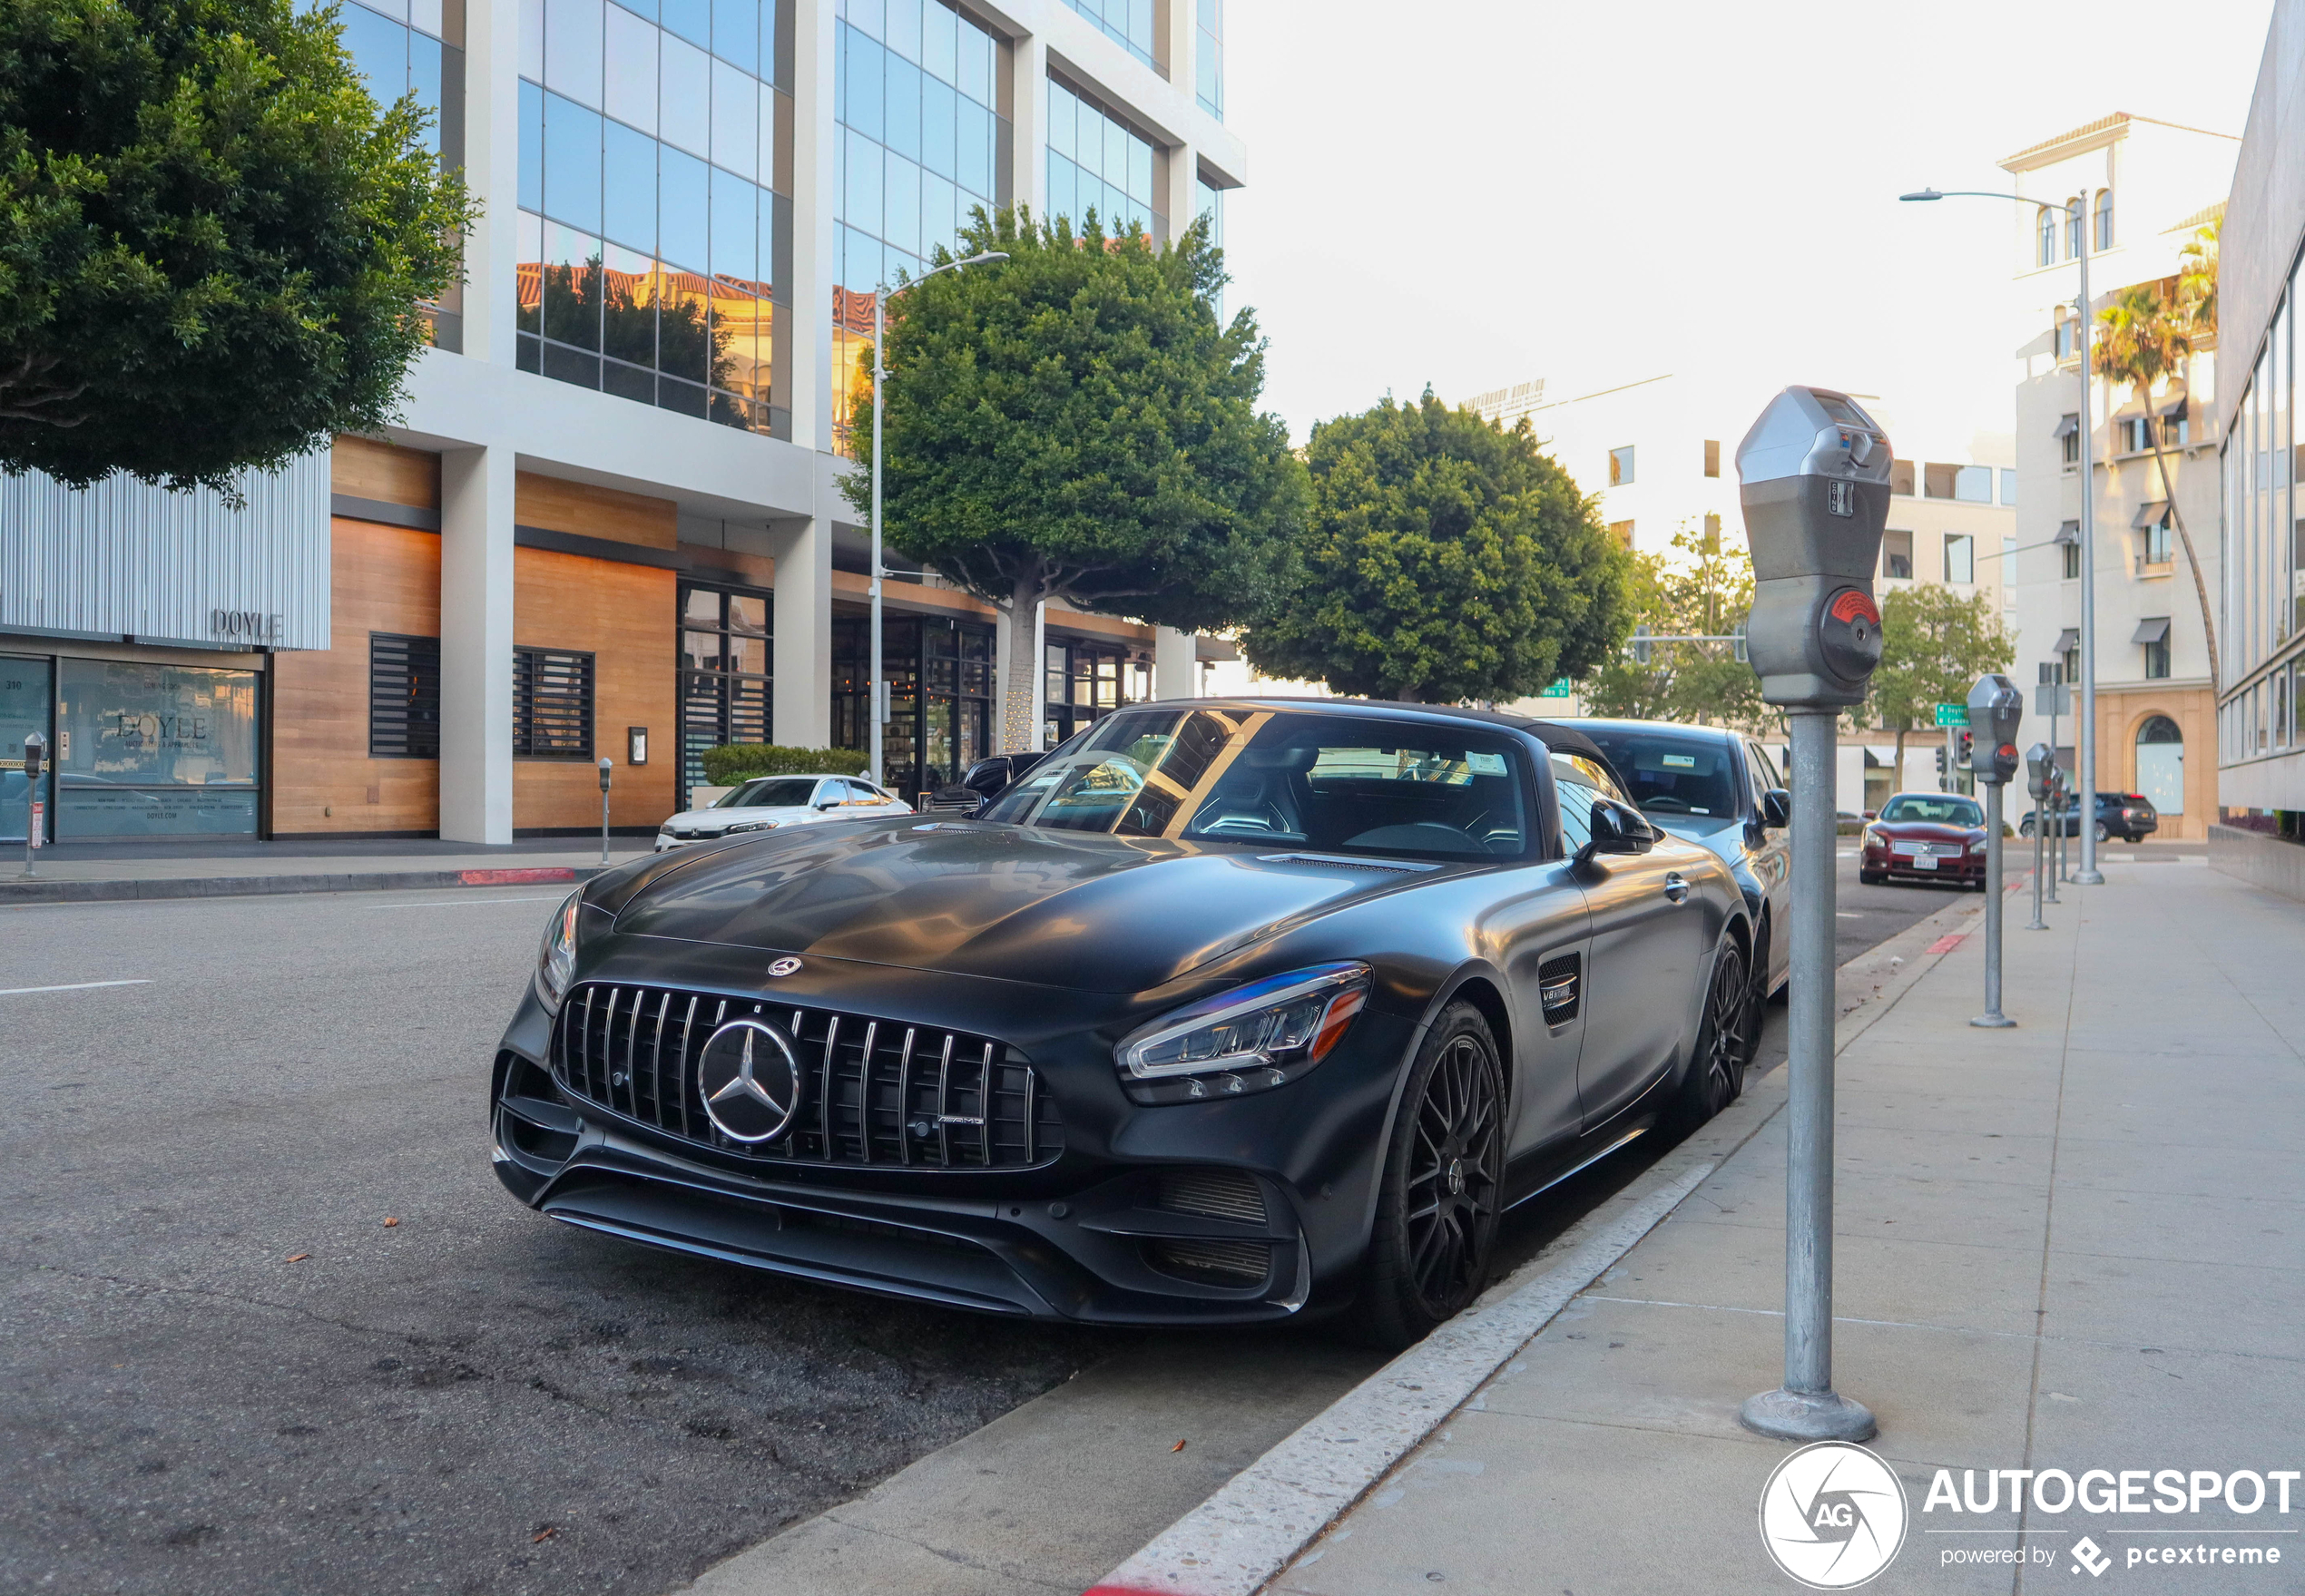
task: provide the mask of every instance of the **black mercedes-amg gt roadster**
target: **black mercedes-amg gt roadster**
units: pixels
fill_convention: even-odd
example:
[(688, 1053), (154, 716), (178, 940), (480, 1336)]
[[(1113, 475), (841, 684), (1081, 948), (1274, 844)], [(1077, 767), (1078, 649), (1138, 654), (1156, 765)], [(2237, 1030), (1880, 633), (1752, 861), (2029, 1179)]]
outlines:
[(557, 910), (493, 1069), (495, 1168), (514, 1194), (556, 1219), (616, 1237), (792, 1276), (979, 1310), (1107, 1324), (1245, 1323), (1350, 1307), (1377, 1337), (1405, 1345), (1460, 1309), (1482, 1288), (1502, 1210), (1662, 1122), (1702, 1121), (1738, 1093), (1753, 1023), (1747, 905), (1717, 856), (1650, 827), (1582, 733), (1506, 715), (1347, 700), (1190, 700), (1123, 709), (1072, 738), (972, 818), (868, 818), (695, 846), (600, 875)]

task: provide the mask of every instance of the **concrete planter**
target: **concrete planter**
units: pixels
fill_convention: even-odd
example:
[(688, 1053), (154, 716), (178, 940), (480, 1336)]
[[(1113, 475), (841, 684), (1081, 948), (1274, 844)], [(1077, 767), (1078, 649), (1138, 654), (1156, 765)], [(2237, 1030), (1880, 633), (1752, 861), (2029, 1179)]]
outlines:
[(2214, 868), (2269, 891), (2305, 902), (2305, 846), (2253, 831), (2213, 824), (2208, 827), (2208, 861)]

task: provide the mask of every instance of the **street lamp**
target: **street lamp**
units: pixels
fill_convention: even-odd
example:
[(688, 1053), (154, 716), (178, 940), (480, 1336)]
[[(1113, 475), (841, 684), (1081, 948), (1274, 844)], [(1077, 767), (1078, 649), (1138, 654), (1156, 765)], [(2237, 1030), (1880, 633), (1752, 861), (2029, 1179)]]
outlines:
[(883, 363), (886, 303), (893, 295), (938, 274), (1009, 259), (1005, 251), (985, 251), (936, 267), (893, 290), (883, 282), (876, 290), (874, 300), (873, 371), (874, 419), (871, 497), (869, 713), (868, 778), (877, 785), (883, 785), (883, 727), (888, 718), (887, 686), (883, 679), (882, 425), (886, 393)]
[[(2096, 785), (2095, 643), (2095, 520), (2091, 405), (2090, 301), (2087, 262), (2090, 252), (2086, 214), (2079, 199), (2060, 202), (1995, 191), (1924, 190), (1899, 195), (1900, 201), (1933, 201), (1948, 197), (1975, 197), (2012, 201), (2045, 211), (2063, 211), (2069, 219), (2068, 238), (2078, 238), (2081, 246), (2074, 257), (2079, 269), (2079, 342), (2082, 398), (2079, 428), (2083, 501), (2080, 640), (2080, 724), (2077, 734), (2080, 788), (2092, 807)], [(2093, 826), (2080, 831), (2081, 867), (2069, 879), (2079, 885), (2100, 885), (2104, 880), (2097, 867), (2096, 841)]]

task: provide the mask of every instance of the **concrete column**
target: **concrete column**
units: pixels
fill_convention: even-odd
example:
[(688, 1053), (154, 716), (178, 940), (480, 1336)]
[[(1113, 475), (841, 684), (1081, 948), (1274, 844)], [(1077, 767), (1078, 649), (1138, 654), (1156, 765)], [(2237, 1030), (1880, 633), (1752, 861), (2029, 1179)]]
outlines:
[(819, 748), (830, 744), (830, 629), (832, 523), (827, 507), (815, 518), (771, 524), (770, 546), (775, 561), (772, 656), (772, 740), (780, 745)]
[(466, 161), (470, 191), (488, 200), (466, 240), (462, 353), (465, 357), (511, 367), (516, 357), (516, 289), (518, 162), (519, 0), (468, 0), (466, 8)]
[(513, 841), (513, 715), (515, 455), (507, 447), (446, 450), (441, 457), (442, 510), (439, 835), (443, 839), (493, 845)]
[(796, 5), (793, 165), (792, 296), (788, 338), (792, 349), (790, 384), (793, 441), (803, 446), (829, 453), (834, 445), (830, 390), (832, 348), (831, 295), (837, 276), (837, 203), (839, 132), (835, 122), (835, 0), (790, 0)]
[(1169, 147), (1167, 153), (1165, 178), (1161, 201), (1169, 220), (1170, 238), (1173, 241), (1197, 216), (1197, 149), (1189, 142)]
[(1157, 700), (1199, 697), (1199, 670), (1195, 635), (1168, 627), (1154, 628), (1154, 696)]
[(1046, 154), (1047, 53), (1044, 38), (1032, 34), (1011, 42), (1012, 150), (1010, 191), (1013, 202), (1028, 207), (1035, 218), (1041, 218), (1046, 203)]
[(1196, 24), (1197, 0), (1156, 0), (1155, 23), (1160, 43), (1155, 54), (1164, 56), (1162, 63), (1168, 81), (1190, 101), (1195, 94), (1197, 55)]

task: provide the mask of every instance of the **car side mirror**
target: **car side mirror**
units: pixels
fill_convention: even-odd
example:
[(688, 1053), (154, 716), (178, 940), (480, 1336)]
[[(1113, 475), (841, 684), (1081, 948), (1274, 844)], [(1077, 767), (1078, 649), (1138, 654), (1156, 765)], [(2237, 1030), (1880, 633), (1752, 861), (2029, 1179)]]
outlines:
[(841, 807), (843, 800), (836, 798), (819, 801), (814, 807), (820, 811), (828, 811)]
[(1776, 829), (1789, 827), (1790, 817), (1790, 792), (1783, 788), (1774, 788), (1764, 792), (1761, 808), (1761, 819), (1764, 828)]
[(1657, 834), (1643, 816), (1608, 798), (1595, 798), (1589, 816), (1590, 839), (1575, 857), (1577, 864), (1587, 864), (1599, 855), (1643, 855), (1653, 847)]

